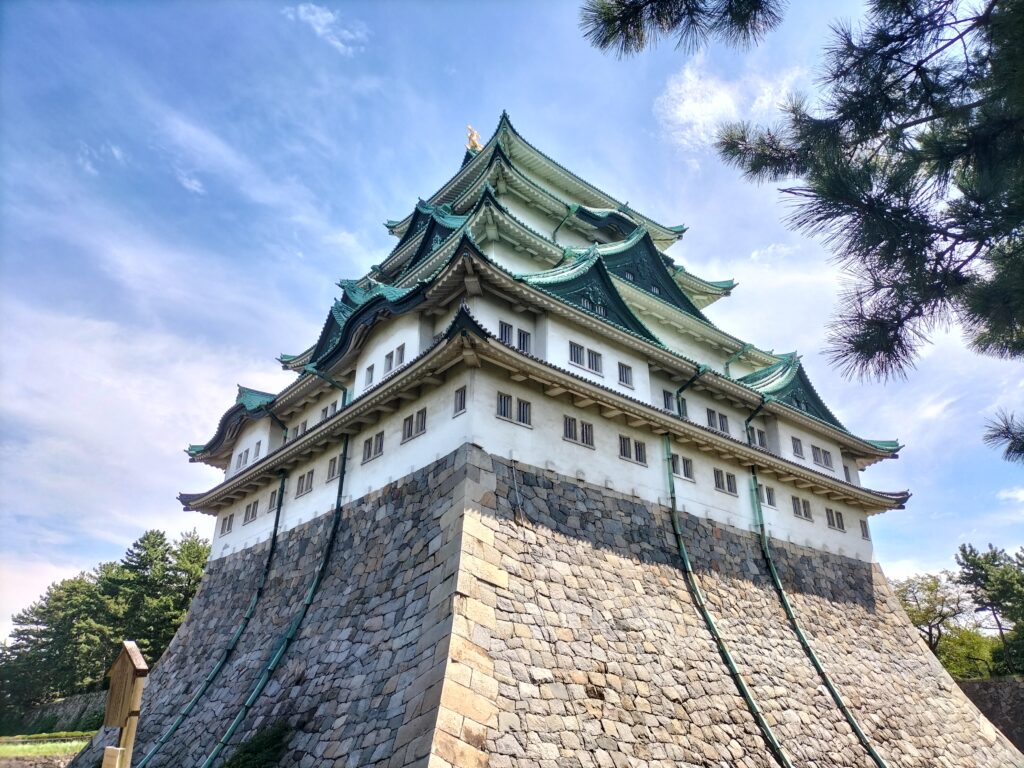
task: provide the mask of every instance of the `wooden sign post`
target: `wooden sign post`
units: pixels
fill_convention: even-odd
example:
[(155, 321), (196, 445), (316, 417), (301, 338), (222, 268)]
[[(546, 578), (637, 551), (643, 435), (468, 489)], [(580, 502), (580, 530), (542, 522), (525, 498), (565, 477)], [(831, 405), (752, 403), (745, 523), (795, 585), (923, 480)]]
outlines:
[(120, 654), (108, 673), (110, 680), (104, 719), (104, 727), (117, 727), (121, 729), (118, 747), (105, 747), (102, 768), (130, 768), (143, 691), (148, 673), (148, 667), (135, 642), (125, 640)]

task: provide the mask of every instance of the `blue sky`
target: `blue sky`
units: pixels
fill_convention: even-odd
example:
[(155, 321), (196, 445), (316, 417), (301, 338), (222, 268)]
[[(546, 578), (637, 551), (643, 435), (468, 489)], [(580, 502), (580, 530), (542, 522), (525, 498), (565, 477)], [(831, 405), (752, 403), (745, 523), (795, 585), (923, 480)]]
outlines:
[(755, 50), (739, 51), (713, 46), (695, 57), (666, 46), (624, 62), (591, 49), (579, 35), (576, 2), (554, 3), (45, 3), (0, 4), (0, 396), (0, 515), (0, 637), (11, 612), (27, 605), (51, 581), (119, 555), (146, 528), (212, 531), (207, 517), (181, 512), (174, 496), (214, 485), (218, 472), (188, 463), (181, 449), (209, 437), (240, 383), (274, 391), (290, 380), (272, 360), (280, 352), (299, 352), (315, 339), (339, 278), (359, 276), (394, 244), (381, 222), (401, 217), (457, 170), (469, 122), (487, 139), (505, 108), (524, 137), (580, 174), (659, 221), (691, 227), (670, 255), (707, 279), (736, 278), (741, 286), (708, 313), (724, 329), (767, 348), (800, 350), (819, 390), (849, 427), (861, 435), (905, 441), (903, 456), (865, 473), (867, 485), (914, 491), (908, 507), (873, 522), (877, 555), (890, 576), (950, 566), (958, 543), (1024, 545), (1024, 474), (981, 444), (982, 422), (1000, 406), (1024, 409), (1021, 366), (967, 354), (954, 327), (940, 334), (907, 381), (885, 384), (844, 381), (822, 356), (824, 330), (842, 279), (821, 244), (785, 229), (786, 206), (774, 188), (749, 185), (707, 149), (715, 124), (726, 119), (769, 120), (788, 91), (814, 92), (816, 63), (831, 20), (858, 16), (859, 6), (795, 2), (784, 25)]

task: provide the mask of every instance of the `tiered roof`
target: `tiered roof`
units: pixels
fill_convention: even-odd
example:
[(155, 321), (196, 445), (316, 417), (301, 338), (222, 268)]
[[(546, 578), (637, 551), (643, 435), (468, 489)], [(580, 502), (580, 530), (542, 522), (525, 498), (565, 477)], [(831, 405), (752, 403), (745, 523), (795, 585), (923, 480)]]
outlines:
[[(713, 326), (701, 309), (732, 291), (735, 281), (705, 281), (678, 265), (661, 250), (679, 239), (686, 227), (666, 227), (641, 214), (561, 166), (522, 139), (504, 113), (496, 130), (481, 150), (469, 152), (461, 169), (428, 199), (419, 201), (409, 217), (387, 222), (387, 228), (400, 239), (387, 258), (362, 279), (339, 281), (342, 293), (329, 312), (317, 342), (300, 355), (281, 355), (281, 363), (301, 375), (294, 388), (313, 375), (328, 376), (348, 366), (372, 327), (383, 318), (444, 306), (451, 291), (464, 291), (468, 275), (541, 310), (562, 313), (575, 322), (618, 332), (620, 341), (676, 370), (703, 370), (705, 361), (693, 360), (669, 348), (642, 318), (649, 317), (676, 327), (760, 368), (738, 379), (712, 371), (703, 379), (741, 402), (760, 403), (765, 409), (822, 427), (867, 462), (895, 454), (901, 448), (896, 441), (868, 441), (850, 434), (817, 394), (796, 354), (775, 355), (747, 344)], [(205, 445), (188, 448), (193, 461), (213, 459), (227, 435), (243, 421), (274, 412), (275, 396), (241, 388), (238, 403), (223, 418), (214, 439)], [(486, 253), (490, 241), (507, 240), (537, 263), (537, 270), (512, 272)], [(499, 198), (510, 193), (528, 201), (556, 224), (550, 234), (541, 233), (515, 216)], [(564, 247), (555, 238), (563, 225), (594, 238), (590, 247)]]

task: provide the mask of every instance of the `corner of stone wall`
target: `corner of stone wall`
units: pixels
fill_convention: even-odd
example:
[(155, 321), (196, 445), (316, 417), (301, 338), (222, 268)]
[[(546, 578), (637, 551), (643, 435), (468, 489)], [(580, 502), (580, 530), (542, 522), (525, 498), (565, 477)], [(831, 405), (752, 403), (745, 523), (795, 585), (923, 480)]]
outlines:
[(451, 632), (447, 642), (438, 646), (435, 661), (444, 667), (435, 727), (427, 765), (431, 768), (485, 768), (489, 756), (483, 750), (488, 730), (497, 727), (498, 707), (498, 683), (494, 675), (494, 664), (487, 651), (496, 625), (496, 588), (507, 588), (509, 574), (501, 568), (499, 554), (493, 545), (497, 520), (482, 514), (481, 509), (494, 505), (495, 477), (490, 457), (477, 446), (469, 445), (465, 447), (465, 475), (460, 493), (456, 490), (451, 507), (442, 518), (446, 530), (452, 525), (451, 550), (444, 567), (445, 578), (431, 595), (431, 601), (448, 601), (451, 613)]

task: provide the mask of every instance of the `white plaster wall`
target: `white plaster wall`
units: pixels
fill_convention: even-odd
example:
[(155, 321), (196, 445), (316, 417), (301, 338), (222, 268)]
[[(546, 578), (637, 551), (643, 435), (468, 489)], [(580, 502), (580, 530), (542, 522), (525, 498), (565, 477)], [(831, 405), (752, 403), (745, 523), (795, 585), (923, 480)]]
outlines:
[[(648, 316), (638, 315), (641, 319), (660, 341), (676, 353), (696, 362), (703, 363), (719, 373), (724, 373), (724, 362), (728, 356), (724, 351), (706, 347), (692, 336), (681, 332), (672, 326), (660, 323)], [(672, 311), (666, 308), (666, 313)]]
[[(385, 375), (384, 371), (384, 360), (386, 353), (394, 351), (401, 343), (406, 345), (403, 367), (419, 353), (420, 338), (419, 333), (419, 318), (417, 313), (407, 313), (392, 319), (388, 322), (379, 324), (371, 331), (357, 360), (353, 396), (357, 396), (380, 383), (386, 376), (390, 376), (402, 366), (397, 366)], [(371, 364), (375, 365), (373, 381), (367, 386), (366, 379), (366, 369)]]
[[(271, 445), (271, 420), (267, 417), (250, 422), (241, 429), (236, 440), (230, 463), (225, 472), (225, 478), (229, 478), (238, 472), (244, 471), (255, 462), (263, 458), (280, 443), (279, 435), (276, 444)], [(249, 461), (242, 467), (236, 469), (237, 457), (247, 450), (249, 450)], [(260, 456), (256, 458), (252, 457), (256, 442), (261, 442)]]
[(533, 273), (547, 269), (551, 266), (548, 262), (532, 258), (527, 251), (516, 251), (510, 244), (503, 240), (499, 241), (490, 240), (481, 246), (486, 255), (502, 267), (515, 274), (524, 273)]
[[(590, 380), (639, 400), (647, 401), (650, 390), (649, 367), (645, 359), (631, 351), (609, 342), (606, 338), (594, 336), (592, 332), (575, 327), (560, 319), (549, 316), (547, 320), (547, 331), (545, 343), (548, 361), (561, 368), (569, 370), (575, 375)], [(570, 363), (570, 340), (602, 354), (602, 374), (595, 373), (586, 368)], [(629, 387), (618, 383), (618, 365), (620, 361), (633, 368), (633, 386)]]
[[(779, 423), (780, 441), (780, 453), (782, 457), (794, 462), (813, 469), (818, 472), (845, 480), (842, 466), (843, 462), (839, 445), (819, 435), (815, 435), (800, 427), (781, 419)], [(831, 452), (833, 465), (832, 470), (813, 461), (812, 444)], [(797, 457), (793, 452), (792, 437), (796, 437), (802, 441), (804, 458)], [(851, 481), (855, 474), (853, 466), (851, 468)]]
[[(365, 495), (449, 453), (465, 442), (474, 442), (490, 452), (656, 503), (669, 503), (664, 438), (616, 422), (604, 420), (597, 409), (578, 409), (565, 400), (547, 398), (540, 390), (527, 387), (490, 371), (472, 370), (452, 379), (351, 439), (344, 502)], [(863, 513), (845, 505), (835, 504), (765, 477), (762, 482), (775, 488), (777, 507), (764, 506), (764, 519), (773, 537), (870, 561), (872, 544), (860, 537), (859, 521)], [(693, 460), (695, 480), (674, 479), (678, 502), (687, 512), (740, 528), (754, 529), (749, 472), (742, 466), (711, 458), (694, 448), (673, 444), (672, 451)], [(280, 528), (286, 530), (333, 510), (337, 480), (326, 481), (328, 460), (341, 452), (339, 443), (292, 471), (287, 482)], [(273, 511), (269, 506), (269, 494), (278, 484), (272, 479), (259, 493), (241, 500), (220, 515), (235, 513), (234, 531), (223, 537), (215, 533), (214, 558), (265, 540), (272, 530)], [(531, 401), (532, 423), (530, 428), (495, 417), (498, 391)], [(562, 440), (562, 421), (565, 414), (595, 424), (595, 449)], [(402, 444), (401, 421), (423, 406), (428, 409), (427, 432)], [(647, 466), (618, 458), (618, 435), (647, 443)], [(384, 453), (378, 458), (362, 464), (362, 442), (380, 431), (385, 432)], [(714, 489), (714, 467), (737, 476), (736, 496)], [(793, 516), (790, 497), (793, 493), (812, 502), (813, 522)], [(297, 499), (293, 496), (298, 476), (314, 468), (314, 490)], [(825, 503), (844, 513), (846, 532), (827, 528)], [(453, 416), (453, 393), (457, 387), (467, 385), (467, 412)], [(260, 517), (248, 525), (242, 523), (245, 505), (257, 496), (260, 500)]]

